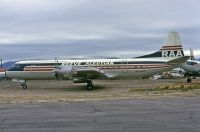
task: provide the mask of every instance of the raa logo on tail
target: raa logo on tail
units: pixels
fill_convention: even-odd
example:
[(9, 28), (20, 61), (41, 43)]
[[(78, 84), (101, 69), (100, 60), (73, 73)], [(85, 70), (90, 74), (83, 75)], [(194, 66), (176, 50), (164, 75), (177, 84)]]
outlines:
[(169, 51), (165, 50), (163, 51), (162, 52), (162, 57), (180, 57), (184, 56), (182, 50), (178, 50), (174, 51), (170, 50), (171, 51), (167, 50)]

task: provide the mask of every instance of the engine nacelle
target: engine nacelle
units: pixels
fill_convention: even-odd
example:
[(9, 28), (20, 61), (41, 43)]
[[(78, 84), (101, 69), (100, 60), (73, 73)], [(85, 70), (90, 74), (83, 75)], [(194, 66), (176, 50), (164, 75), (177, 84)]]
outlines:
[(71, 66), (62, 66), (58, 67), (56, 70), (55, 68), (55, 73), (59, 76), (71, 76), (73, 74), (72, 71), (73, 67)]

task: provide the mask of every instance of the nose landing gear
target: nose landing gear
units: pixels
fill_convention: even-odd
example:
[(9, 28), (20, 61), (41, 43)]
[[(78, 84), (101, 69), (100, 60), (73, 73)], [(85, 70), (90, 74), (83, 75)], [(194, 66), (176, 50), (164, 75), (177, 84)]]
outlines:
[(27, 89), (27, 87), (26, 80), (22, 83), (21, 84), (21, 85), (23, 89)]
[(87, 83), (86, 89), (89, 90), (93, 90), (94, 89), (93, 84), (91, 80), (88, 80)]

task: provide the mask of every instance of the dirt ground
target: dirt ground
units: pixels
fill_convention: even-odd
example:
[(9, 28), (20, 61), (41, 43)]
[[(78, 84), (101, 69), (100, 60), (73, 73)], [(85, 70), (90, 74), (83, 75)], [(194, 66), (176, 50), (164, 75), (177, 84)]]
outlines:
[[(200, 96), (200, 85), (195, 86), (195, 88), (192, 88), (193, 85), (200, 84), (200, 79), (196, 79), (190, 84), (189, 89), (183, 90), (181, 88), (189, 84), (185, 83), (187, 79), (167, 79), (157, 80), (141, 79), (135, 80), (131, 79), (127, 80), (96, 80), (93, 82), (95, 87), (94, 91), (87, 91), (85, 87), (87, 84), (75, 84), (71, 81), (65, 80), (57, 80), (59, 81), (54, 80), (28, 81), (28, 89), (22, 89), (19, 83), (13, 82), (6, 80), (0, 81), (0, 103), (26, 103), (47, 102), (52, 102), (75, 101), (95, 100), (116, 99), (131, 99), (142, 98), (140, 99), (147, 98), (164, 98), (183, 97), (187, 97)], [(168, 89), (167, 87), (175, 86), (179, 86), (180, 84), (180, 89), (174, 88)], [(167, 88), (163, 89), (156, 89), (163, 86)]]

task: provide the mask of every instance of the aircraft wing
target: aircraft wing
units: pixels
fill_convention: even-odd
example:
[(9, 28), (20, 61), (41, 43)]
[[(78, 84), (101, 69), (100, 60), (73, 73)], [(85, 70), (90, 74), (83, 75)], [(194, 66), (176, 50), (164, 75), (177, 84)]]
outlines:
[(108, 77), (105, 73), (104, 75), (104, 71), (94, 67), (88, 66), (76, 66), (72, 68), (73, 77), (77, 77), (90, 78), (90, 79), (100, 77)]

